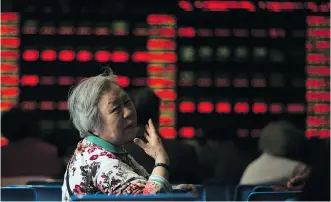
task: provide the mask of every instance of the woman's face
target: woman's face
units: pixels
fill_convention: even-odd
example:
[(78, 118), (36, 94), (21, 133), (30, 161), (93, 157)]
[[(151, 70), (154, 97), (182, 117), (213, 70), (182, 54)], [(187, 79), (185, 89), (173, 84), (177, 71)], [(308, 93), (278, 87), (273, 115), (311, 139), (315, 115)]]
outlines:
[(135, 138), (136, 134), (137, 122), (137, 117), (135, 108), (128, 96), (123, 89), (116, 85), (112, 90), (103, 94), (100, 99), (99, 104), (100, 115), (103, 122), (103, 132), (99, 134), (99, 137), (116, 145), (120, 145), (131, 141)]

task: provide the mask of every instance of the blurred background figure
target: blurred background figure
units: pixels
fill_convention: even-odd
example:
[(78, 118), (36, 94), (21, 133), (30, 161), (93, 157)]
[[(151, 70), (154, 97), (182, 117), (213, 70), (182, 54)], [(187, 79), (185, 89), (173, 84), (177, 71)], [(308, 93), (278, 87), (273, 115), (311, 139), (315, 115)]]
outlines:
[(304, 132), (296, 128), (288, 122), (282, 121), (270, 123), (262, 129), (259, 141), (259, 147), (263, 153), (258, 158), (248, 165), (241, 179), (240, 184), (286, 184), (290, 178), (306, 169), (306, 165), (304, 165), (305, 150), (307, 145), (305, 134)]
[(39, 115), (35, 112), (23, 111), (17, 108), (14, 108), (2, 115), (1, 122), (1, 131), (4, 136), (9, 139), (9, 144), (1, 149), (1, 171), (2, 185), (9, 184), (25, 184), (28, 180), (37, 179), (41, 179), (58, 178), (61, 171), (62, 162), (58, 156), (57, 149), (56, 147), (45, 142), (40, 136), (39, 125)]
[[(170, 160), (170, 179), (172, 183), (201, 183), (201, 168), (200, 163), (195, 150), (192, 146), (186, 144), (179, 140), (163, 140), (163, 144), (165, 148), (168, 153)], [(144, 131), (149, 118), (151, 118), (157, 127), (159, 124), (159, 116), (160, 100), (151, 88), (147, 87), (139, 88), (133, 90), (128, 93), (135, 107), (136, 107), (138, 124), (139, 129), (138, 132), (138, 137), (143, 137)], [(143, 165), (148, 172), (150, 172), (154, 166), (154, 163), (152, 159), (144, 154), (143, 150), (142, 150), (132, 143), (125, 146), (129, 153), (131, 153), (134, 158)]]

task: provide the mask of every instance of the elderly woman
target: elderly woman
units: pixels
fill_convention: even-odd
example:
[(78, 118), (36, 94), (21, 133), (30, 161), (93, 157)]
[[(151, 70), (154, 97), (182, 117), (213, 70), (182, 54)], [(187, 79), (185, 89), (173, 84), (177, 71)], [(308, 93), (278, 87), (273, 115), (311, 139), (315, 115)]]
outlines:
[[(110, 73), (109, 75), (101, 75), (89, 78), (80, 83), (77, 87), (73, 89), (69, 97), (68, 102), (69, 112), (74, 125), (79, 132), (83, 140), (79, 142), (75, 151), (71, 159), (68, 164), (64, 179), (64, 183), (62, 189), (62, 201), (68, 201), (72, 195), (82, 196), (99, 192), (107, 194), (150, 194), (171, 192), (172, 188), (168, 181), (168, 173), (169, 159), (167, 153), (164, 148), (151, 120), (146, 126), (146, 130), (145, 137), (147, 142), (135, 137), (137, 121), (135, 108), (127, 95), (123, 90), (116, 82), (114, 74)], [(131, 155), (125, 151), (123, 145), (132, 141), (144, 150), (144, 152), (155, 160), (155, 165), (150, 176), (145, 169), (136, 162)], [(195, 190), (195, 187), (191, 185), (180, 185), (179, 188), (189, 186), (190, 189)]]

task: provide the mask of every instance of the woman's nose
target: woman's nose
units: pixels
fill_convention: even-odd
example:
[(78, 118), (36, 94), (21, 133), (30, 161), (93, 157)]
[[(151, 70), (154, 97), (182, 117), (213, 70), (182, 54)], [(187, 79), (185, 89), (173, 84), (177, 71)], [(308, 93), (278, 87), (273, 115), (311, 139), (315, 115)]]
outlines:
[(129, 118), (132, 114), (132, 112), (129, 108), (125, 107), (124, 106), (123, 113), (123, 118), (125, 119)]

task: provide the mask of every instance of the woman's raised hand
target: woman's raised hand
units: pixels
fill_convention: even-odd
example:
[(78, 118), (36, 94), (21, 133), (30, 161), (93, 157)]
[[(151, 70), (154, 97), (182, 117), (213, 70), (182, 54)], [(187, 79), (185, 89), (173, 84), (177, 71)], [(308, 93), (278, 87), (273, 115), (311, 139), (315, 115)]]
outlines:
[(146, 154), (147, 154), (151, 157), (157, 162), (155, 163), (164, 163), (169, 164), (169, 160), (168, 155), (163, 146), (161, 139), (158, 135), (156, 130), (153, 124), (151, 119), (149, 119), (148, 123), (146, 126), (145, 139), (146, 137), (147, 142), (145, 142), (141, 139), (137, 138), (134, 139), (134, 143), (136, 144), (144, 150)]

